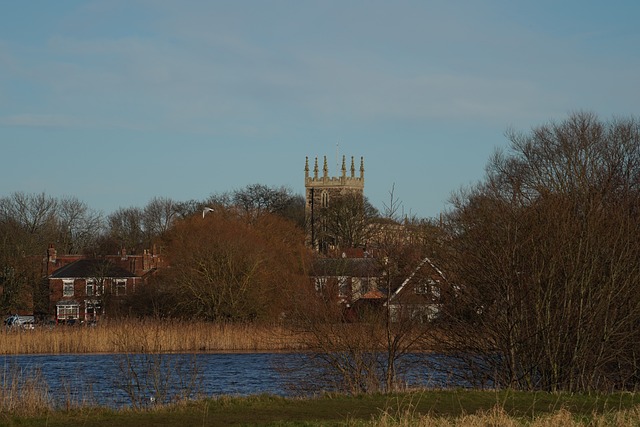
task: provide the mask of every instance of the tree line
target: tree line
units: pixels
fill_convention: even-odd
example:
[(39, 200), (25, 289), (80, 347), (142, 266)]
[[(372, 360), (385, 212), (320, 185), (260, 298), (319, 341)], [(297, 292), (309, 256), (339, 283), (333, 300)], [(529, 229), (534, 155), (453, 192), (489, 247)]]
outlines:
[(443, 341), (443, 350), (459, 356), (460, 366), (472, 373), (474, 382), (521, 389), (558, 391), (635, 389), (639, 383), (640, 341), (640, 270), (638, 262), (640, 252), (640, 123), (634, 118), (602, 121), (594, 113), (578, 112), (559, 122), (553, 122), (534, 128), (528, 133), (508, 131), (509, 147), (496, 152), (488, 162), (486, 176), (481, 182), (454, 195), (445, 223), (447, 242), (441, 247), (443, 266), (457, 285), (446, 312), (447, 339)]
[[(439, 220), (404, 217), (392, 190), (389, 202), (380, 213), (364, 201), (337, 203), (325, 222), (323, 240), (337, 246), (376, 248), (374, 265), (381, 278), (382, 305), (374, 310), (364, 310), (356, 321), (347, 318), (330, 293), (317, 292), (309, 282), (312, 254), (304, 244), (304, 199), (283, 188), (269, 188), (258, 184), (200, 201), (178, 202), (157, 198), (143, 208), (121, 209), (104, 218), (73, 198), (56, 200), (43, 195), (13, 194), (0, 200), (0, 280), (4, 290), (0, 299), (0, 311), (17, 303), (26, 284), (39, 274), (26, 269), (25, 254), (41, 253), (52, 240), (66, 252), (111, 253), (123, 246), (134, 252), (155, 244), (164, 249), (172, 267), (157, 275), (130, 300), (129, 312), (144, 316), (197, 318), (215, 321), (283, 321), (309, 336), (309, 346), (325, 359), (329, 380), (337, 377), (346, 392), (395, 390), (401, 377), (400, 361), (422, 348), (448, 355), (444, 369), (439, 358), (422, 358), (421, 363), (476, 386), (533, 390), (567, 391), (635, 389), (640, 381), (640, 269), (637, 262), (640, 254), (640, 124), (636, 118), (601, 120), (594, 113), (576, 112), (559, 122), (553, 121), (524, 132), (507, 130), (508, 146), (496, 151), (487, 164), (485, 176), (476, 184), (453, 192), (449, 209)], [(438, 290), (438, 312), (426, 322), (415, 318), (410, 310), (392, 313), (389, 305), (393, 291), (427, 259), (436, 264), (445, 274), (447, 284)], [(213, 208), (203, 219), (202, 206)]]
[(41, 283), (42, 275), (40, 259), (44, 256), (49, 244), (54, 244), (60, 254), (79, 254), (95, 257), (117, 253), (124, 248), (130, 254), (140, 254), (143, 250), (155, 247), (158, 252), (166, 251), (166, 236), (177, 223), (199, 214), (204, 206), (212, 206), (234, 211), (245, 218), (258, 212), (277, 214), (297, 224), (302, 224), (304, 220), (304, 198), (283, 187), (278, 188), (255, 184), (234, 191), (213, 195), (203, 200), (177, 201), (162, 197), (152, 198), (145, 207), (122, 207), (107, 215), (91, 208), (85, 203), (74, 197), (55, 198), (44, 193), (30, 194), (19, 192), (0, 198), (0, 313), (20, 311), (30, 306), (30, 300), (37, 284)]

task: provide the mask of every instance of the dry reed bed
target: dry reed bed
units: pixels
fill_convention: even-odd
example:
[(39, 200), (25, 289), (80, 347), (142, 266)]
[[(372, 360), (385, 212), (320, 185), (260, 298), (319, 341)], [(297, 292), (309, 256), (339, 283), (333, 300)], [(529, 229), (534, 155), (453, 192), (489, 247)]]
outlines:
[(419, 415), (409, 412), (398, 414), (393, 414), (385, 412), (379, 417), (364, 425), (368, 427), (487, 427), (491, 426), (510, 427), (518, 427), (522, 426), (531, 427), (628, 427), (640, 425), (640, 407), (635, 407), (628, 410), (613, 411), (605, 414), (595, 414), (588, 418), (578, 417), (564, 409), (549, 414), (539, 415), (532, 419), (511, 417), (501, 406), (496, 406), (491, 410), (454, 417), (446, 417), (431, 415)]
[(305, 349), (302, 338), (285, 328), (277, 325), (220, 324), (200, 322), (127, 320), (120, 322), (105, 322), (94, 327), (80, 326), (59, 326), (52, 328), (43, 327), (32, 330), (20, 330), (4, 329), (0, 334), (0, 354), (43, 354), (88, 353), (157, 352), (238, 352), (261, 351), (300, 351)]
[(32, 415), (53, 409), (52, 401), (49, 396), (49, 390), (39, 370), (26, 371), (13, 366), (5, 366), (0, 373), (0, 413), (6, 413)]

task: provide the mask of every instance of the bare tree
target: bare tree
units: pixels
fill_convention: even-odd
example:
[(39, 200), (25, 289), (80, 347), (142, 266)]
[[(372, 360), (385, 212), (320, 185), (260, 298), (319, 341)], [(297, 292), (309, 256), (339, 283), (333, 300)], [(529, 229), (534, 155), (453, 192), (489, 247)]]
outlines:
[(175, 203), (175, 209), (177, 213), (177, 217), (183, 219), (194, 215), (202, 211), (202, 206), (207, 204), (202, 201), (193, 199), (189, 200)]
[(14, 241), (15, 245), (14, 250), (29, 255), (40, 252), (47, 246), (48, 242), (54, 241), (54, 237), (56, 233), (56, 212), (58, 204), (57, 200), (42, 193), (38, 194), (28, 194), (20, 192), (16, 192), (7, 197), (0, 199), (0, 218), (6, 223), (11, 222), (15, 227), (15, 234), (22, 236)]
[(284, 187), (280, 188), (273, 188), (260, 184), (253, 184), (232, 193), (232, 203), (237, 206), (246, 213), (250, 213), (258, 215), (262, 213), (276, 213), (284, 211), (293, 197), (290, 190)]
[(640, 126), (634, 119), (602, 122), (593, 114), (577, 112), (561, 123), (552, 123), (532, 130), (530, 134), (508, 132), (511, 141), (510, 152), (498, 152), (489, 162), (486, 179), (476, 187), (460, 192), (453, 200), (454, 208), (448, 217), (449, 240), (448, 267), (459, 286), (447, 311), (449, 324), (444, 347), (460, 357), (474, 380), (488, 384), (524, 389), (577, 390), (636, 388), (638, 377), (639, 336), (636, 326), (640, 320), (640, 298), (636, 290), (640, 280), (640, 270), (635, 266), (640, 250), (637, 238), (640, 232), (638, 184), (640, 180)]
[(109, 237), (114, 241), (119, 248), (125, 248), (133, 253), (137, 251), (141, 250), (145, 247), (149, 247), (150, 243), (145, 237), (143, 221), (144, 214), (142, 209), (132, 207), (130, 208), (120, 208), (107, 217), (108, 228), (107, 232)]
[(370, 239), (372, 231), (371, 225), (373, 220), (378, 217), (378, 212), (369, 202), (367, 198), (357, 193), (349, 193), (333, 200), (330, 206), (322, 208), (321, 217), (317, 224), (317, 229), (316, 234), (320, 242), (324, 242), (321, 247), (328, 245), (335, 248), (361, 248), (366, 247), (367, 243)]
[[(436, 237), (425, 231), (424, 223), (405, 217), (402, 208), (402, 203), (395, 195), (395, 185), (389, 192), (389, 202), (384, 204), (383, 218), (387, 221), (377, 224), (375, 244), (375, 252), (384, 273), (385, 281), (384, 310), (381, 320), (384, 331), (384, 351), (386, 358), (383, 371), (386, 391), (394, 391), (398, 384), (398, 365), (417, 350), (429, 348), (434, 331), (431, 320), (437, 313), (430, 314), (432, 298), (438, 296), (446, 285), (439, 280), (445, 277), (438, 277), (437, 282), (433, 280), (434, 274), (439, 272), (429, 259), (431, 246), (428, 244)], [(407, 284), (409, 296), (404, 298), (399, 294)], [(426, 288), (425, 294), (415, 297), (416, 291)]]
[(29, 310), (33, 308), (34, 300), (34, 295), (38, 289), (42, 275), (39, 255), (43, 254), (49, 243), (56, 241), (58, 228), (56, 213), (58, 201), (42, 193), (38, 194), (28, 194), (20, 192), (16, 192), (7, 197), (0, 199), (0, 311)]
[(88, 248), (95, 246), (97, 240), (99, 236), (103, 231), (103, 219), (101, 214), (88, 208), (87, 204), (74, 197), (65, 197), (59, 200), (57, 212), (58, 224), (58, 233), (59, 237), (56, 240), (56, 246), (64, 253), (70, 254), (81, 253)]
[(168, 231), (178, 216), (180, 207), (179, 204), (168, 198), (154, 197), (145, 207), (142, 214), (142, 222), (145, 233), (147, 235), (146, 240), (150, 242), (155, 240)]
[[(372, 257), (361, 259), (359, 264), (366, 266), (367, 270), (358, 272), (360, 276), (351, 280), (361, 281), (364, 276), (377, 283), (369, 298), (355, 298), (353, 290), (345, 296), (340, 288), (346, 284), (347, 275), (355, 273), (347, 268), (351, 260), (345, 258), (331, 264), (336, 266), (336, 272), (328, 272), (335, 280), (326, 277), (302, 290), (303, 295), (296, 299), (298, 311), (292, 321), (308, 338), (307, 345), (313, 350), (322, 373), (322, 379), (341, 391), (352, 393), (395, 391), (402, 383), (403, 371), (409, 364), (415, 352), (423, 349), (433, 329), (426, 317), (418, 314), (423, 312), (424, 305), (410, 304), (398, 297), (399, 288), (406, 283), (418, 284), (431, 278), (423, 269), (426, 249), (422, 239), (407, 238), (415, 232), (409, 224), (400, 222), (395, 210), (386, 210), (386, 219), (367, 224), (366, 234)], [(347, 209), (342, 212), (345, 221), (362, 222), (361, 209), (351, 211)], [(389, 206), (401, 206), (391, 191)], [(348, 213), (354, 214), (357, 218), (349, 218)]]

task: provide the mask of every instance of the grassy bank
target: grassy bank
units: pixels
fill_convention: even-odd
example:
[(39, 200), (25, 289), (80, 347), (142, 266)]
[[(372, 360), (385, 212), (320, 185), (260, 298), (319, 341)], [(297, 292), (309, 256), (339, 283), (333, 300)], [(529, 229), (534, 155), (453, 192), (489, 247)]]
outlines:
[(343, 396), (328, 396), (312, 399), (289, 399), (267, 396), (207, 399), (141, 411), (122, 410), (116, 411), (97, 408), (82, 408), (69, 411), (41, 411), (27, 415), (0, 413), (0, 424), (8, 426), (95, 426), (106, 425), (133, 426), (232, 426), (236, 425), (253, 426), (279, 425), (286, 426), (493, 426), (640, 426), (640, 398), (634, 394), (594, 395), (570, 395), (541, 393), (460, 391), (445, 391), (429, 391), (389, 395)]
[(148, 320), (127, 320), (123, 321), (104, 322), (93, 327), (75, 326), (39, 327), (33, 330), (8, 329), (4, 327), (0, 333), (0, 354), (42, 354), (87, 353), (144, 352), (207, 352), (218, 351), (222, 352), (265, 351), (290, 351), (305, 350), (301, 338), (281, 326), (232, 324), (216, 324), (201, 322), (164, 321)]

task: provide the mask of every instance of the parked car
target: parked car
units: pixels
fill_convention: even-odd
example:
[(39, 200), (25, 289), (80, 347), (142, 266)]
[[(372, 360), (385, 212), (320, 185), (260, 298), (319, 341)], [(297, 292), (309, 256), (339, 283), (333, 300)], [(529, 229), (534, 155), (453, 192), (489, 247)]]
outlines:
[(6, 318), (4, 321), (5, 326), (8, 327), (18, 328), (25, 329), (35, 329), (35, 321), (34, 316), (28, 316), (23, 316), (15, 314)]

